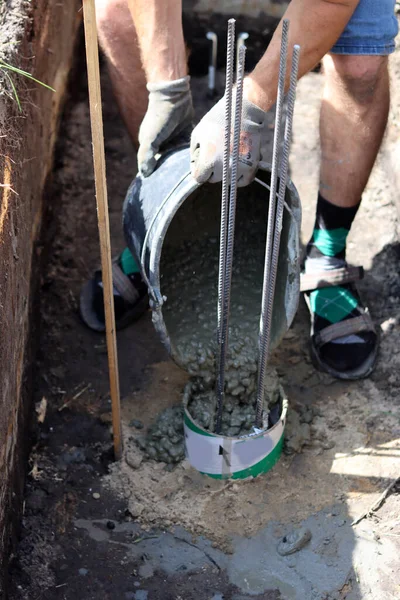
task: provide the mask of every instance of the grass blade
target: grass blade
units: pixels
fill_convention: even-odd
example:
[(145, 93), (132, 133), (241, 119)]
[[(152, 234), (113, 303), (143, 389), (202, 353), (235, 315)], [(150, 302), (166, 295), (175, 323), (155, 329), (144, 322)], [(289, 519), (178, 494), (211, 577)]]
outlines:
[(5, 76), (6, 76), (10, 84), (16, 101), (18, 106), (19, 111), (22, 112), (22, 109), (18, 94), (16, 90), (15, 86), (9, 73), (5, 72)]

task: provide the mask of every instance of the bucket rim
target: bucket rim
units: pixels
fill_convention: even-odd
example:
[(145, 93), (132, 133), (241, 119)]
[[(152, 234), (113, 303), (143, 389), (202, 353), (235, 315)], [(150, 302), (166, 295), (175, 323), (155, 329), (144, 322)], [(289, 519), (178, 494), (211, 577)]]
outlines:
[[(183, 188), (179, 203), (175, 203), (174, 210), (169, 211), (168, 218), (161, 222), (157, 225), (158, 216), (169, 199), (172, 195), (172, 192), (164, 199), (152, 221), (152, 223), (148, 230), (147, 235), (150, 236), (150, 232), (153, 226), (156, 225), (156, 230), (149, 248), (150, 252), (149, 273), (146, 273), (146, 266), (143, 258), (147, 245), (147, 240), (144, 242), (141, 260), (141, 267), (147, 276), (152, 288), (158, 292), (156, 295), (162, 303), (162, 296), (160, 290), (160, 271), (159, 267), (161, 254), (166, 233), (170, 225), (176, 214), (188, 197), (207, 182), (199, 183), (192, 176), (189, 168), (182, 176), (177, 185), (174, 187), (173, 192), (177, 192), (182, 186)], [(300, 222), (301, 216), (301, 209), (300, 198), (297, 189), (289, 176), (288, 176), (286, 187), (289, 191), (294, 204), (291, 208), (293, 217), (293, 212), (298, 212), (297, 218)], [(272, 168), (272, 164), (265, 161), (261, 161), (257, 171), (270, 173)], [(188, 147), (184, 147), (168, 153), (165, 158), (181, 152), (187, 152)], [(259, 186), (259, 182), (255, 181)]]

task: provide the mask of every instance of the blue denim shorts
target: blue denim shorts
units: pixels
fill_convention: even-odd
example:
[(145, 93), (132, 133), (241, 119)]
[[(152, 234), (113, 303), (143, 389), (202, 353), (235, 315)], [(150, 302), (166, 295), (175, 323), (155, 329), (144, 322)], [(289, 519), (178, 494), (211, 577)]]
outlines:
[(352, 17), (342, 34), (330, 52), (337, 54), (354, 55), (387, 55), (393, 52), (395, 48), (395, 40), (398, 30), (398, 26), (397, 19), (394, 13), (395, 0), (360, 0), (360, 1)]

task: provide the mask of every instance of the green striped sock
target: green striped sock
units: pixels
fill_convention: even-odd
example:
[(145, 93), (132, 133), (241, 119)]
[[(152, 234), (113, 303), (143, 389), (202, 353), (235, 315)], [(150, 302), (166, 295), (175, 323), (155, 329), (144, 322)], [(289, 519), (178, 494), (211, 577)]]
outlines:
[(122, 252), (120, 256), (120, 263), (122, 271), (126, 275), (130, 275), (141, 272), (132, 254), (128, 248), (125, 248)]

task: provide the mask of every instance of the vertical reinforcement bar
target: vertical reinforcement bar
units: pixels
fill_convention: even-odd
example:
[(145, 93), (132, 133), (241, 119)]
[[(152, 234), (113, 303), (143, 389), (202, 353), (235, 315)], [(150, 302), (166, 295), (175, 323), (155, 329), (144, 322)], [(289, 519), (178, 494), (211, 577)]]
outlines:
[[(218, 398), (216, 432), (219, 433), (221, 429), (224, 394), (225, 374), (225, 364), (228, 341), (228, 332), (233, 258), (235, 225), (239, 156), (242, 110), (243, 84), (246, 47), (243, 45), (240, 49), (237, 71), (236, 96), (234, 121), (232, 159), (230, 185), (228, 222), (227, 224), (225, 260), (220, 267), (224, 274), (223, 292), (222, 301), (222, 311), (220, 343), (219, 362), (217, 374), (218, 378)], [(228, 175), (229, 173), (229, 163), (228, 165)]]
[(268, 312), (269, 295), (273, 295), (270, 288), (271, 273), (272, 249), (275, 225), (278, 167), (281, 133), (282, 111), (284, 99), (288, 45), (289, 20), (284, 19), (282, 26), (282, 31), (278, 83), (273, 146), (273, 151), (269, 205), (264, 268), (262, 296), (259, 336), (259, 358), (258, 375), (256, 421), (256, 427), (261, 428), (263, 420), (263, 410), (265, 390), (265, 382), (267, 362), (270, 339), (271, 319), (272, 314)]
[(222, 186), (221, 207), (220, 242), (218, 280), (217, 329), (217, 341), (218, 347), (217, 366), (217, 415), (222, 409), (224, 397), (224, 380), (225, 348), (222, 341), (222, 326), (225, 279), (226, 251), (227, 229), (227, 223), (229, 204), (229, 165), (230, 159), (231, 125), (233, 82), (234, 51), (235, 37), (235, 19), (228, 20), (227, 43), (226, 77), (225, 90), (225, 117), (223, 167)]
[[(271, 322), (272, 313), (278, 265), (281, 233), (283, 224), (283, 215), (286, 189), (288, 176), (290, 147), (291, 145), (293, 117), (297, 83), (300, 49), (299, 45), (295, 45), (293, 51), (287, 109), (281, 165), (276, 217), (276, 222), (273, 243), (269, 289), (267, 312), (268, 316), (267, 321)], [(267, 365), (270, 339), (266, 340), (266, 353), (265, 360)], [(260, 419), (263, 418), (261, 413)]]
[(228, 22), (227, 47), (226, 81), (225, 96), (225, 117), (223, 166), (222, 187), (221, 210), (220, 237), (219, 269), (218, 284), (217, 328), (218, 345), (221, 343), (221, 328), (223, 304), (223, 296), (225, 276), (226, 248), (227, 224), (227, 220), (229, 200), (229, 172), (231, 129), (232, 99), (233, 81), (234, 46), (235, 36), (235, 20), (231, 18)]

